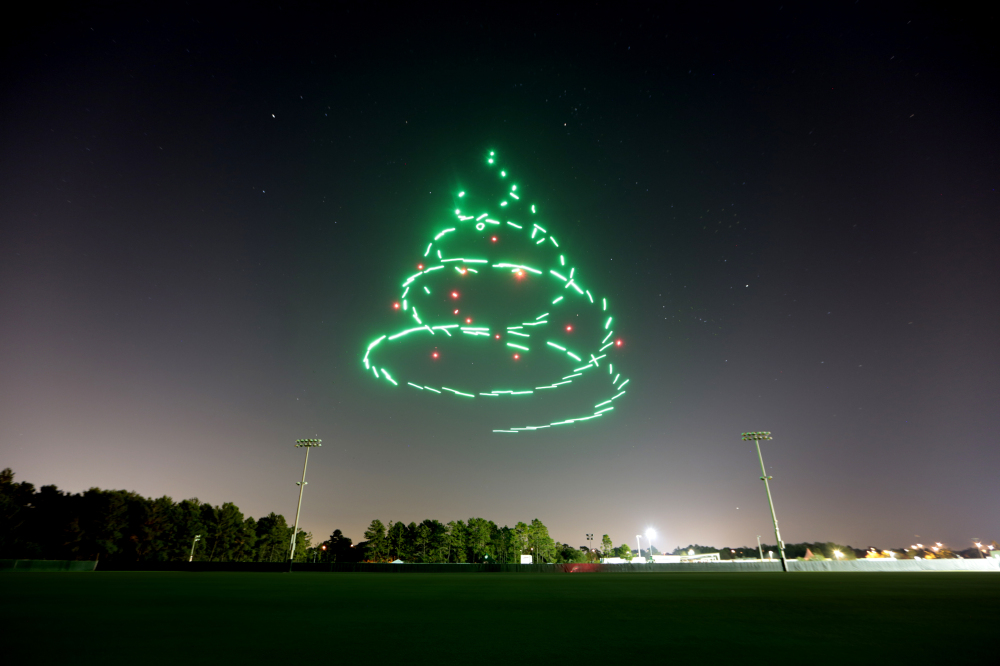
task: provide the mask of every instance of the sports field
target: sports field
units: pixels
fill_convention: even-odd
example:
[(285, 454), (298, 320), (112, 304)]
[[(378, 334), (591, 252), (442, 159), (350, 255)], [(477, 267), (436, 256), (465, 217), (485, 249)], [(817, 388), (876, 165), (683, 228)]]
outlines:
[(1000, 575), (989, 573), (787, 573), (515, 574), (328, 574), (94, 572), (90, 573), (11, 573), (0, 576), (0, 621), (8, 663), (135, 663), (139, 664), (325, 662), (398, 659), (411, 663), (481, 664), (535, 662), (538, 658), (675, 660), (696, 658), (722, 662), (840, 663), (873, 658), (899, 663), (932, 658), (960, 659), (989, 656), (1000, 646)]

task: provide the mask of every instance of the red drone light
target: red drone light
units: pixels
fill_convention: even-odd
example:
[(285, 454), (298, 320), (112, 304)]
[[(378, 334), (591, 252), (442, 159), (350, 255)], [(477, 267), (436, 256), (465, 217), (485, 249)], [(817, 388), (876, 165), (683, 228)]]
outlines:
[(393, 308), (395, 309), (399, 309), (400, 307), (400, 303), (396, 302), (397, 303), (393, 303)]
[(454, 313), (455, 315), (459, 314), (459, 310), (457, 308), (455, 311), (454, 309)]
[(622, 346), (623, 342), (621, 339), (617, 339), (615, 343), (617, 347), (618, 346)]
[(568, 325), (564, 328), (568, 332), (572, 332), (573, 328), (572, 325)]
[(422, 270), (424, 269), (424, 265), (422, 264), (418, 264), (417, 266), (418, 270)]
[(517, 279), (521, 279), (524, 277), (524, 273), (522, 270), (518, 269), (515, 273)]
[(470, 318), (466, 318), (466, 322), (467, 324), (471, 324), (472, 323), (472, 319)]
[(451, 295), (453, 299), (457, 299), (459, 296), (458, 292), (452, 292)]
[(436, 359), (439, 357), (439, 353), (437, 351), (433, 351), (431, 357), (432, 355), (432, 358)]
[(500, 339), (500, 335), (498, 334), (496, 334), (495, 337), (495, 339)]
[(520, 358), (519, 354), (515, 353), (513, 356), (514, 361), (515, 360), (518, 360)]
[(497, 240), (498, 240), (496, 236), (494, 236), (491, 238), (492, 242), (497, 242)]

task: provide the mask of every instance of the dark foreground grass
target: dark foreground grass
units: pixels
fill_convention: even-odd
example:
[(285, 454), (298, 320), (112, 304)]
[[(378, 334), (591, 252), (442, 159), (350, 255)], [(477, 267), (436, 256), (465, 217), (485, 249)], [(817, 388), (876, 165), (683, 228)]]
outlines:
[(308, 574), (99, 572), (95, 573), (11, 573), (0, 576), (0, 620), (8, 663), (87, 663), (260, 663), (271, 660), (341, 661), (399, 659), (411, 663), (515, 663), (553, 656), (594, 659), (647, 657), (668, 661), (686, 658), (814, 663), (875, 658), (894, 663), (932, 658), (960, 659), (992, 656), (1000, 644), (1000, 575), (987, 573), (886, 573), (424, 574)]

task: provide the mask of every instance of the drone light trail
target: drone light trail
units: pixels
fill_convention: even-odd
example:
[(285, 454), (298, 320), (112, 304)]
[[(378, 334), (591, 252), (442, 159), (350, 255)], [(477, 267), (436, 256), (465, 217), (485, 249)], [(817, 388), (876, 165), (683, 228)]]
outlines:
[[(393, 302), (391, 317), (413, 305), (410, 315), (419, 327), (400, 327), (390, 335), (383, 335), (370, 343), (362, 360), (364, 367), (394, 390), (406, 387), (451, 398), (544, 399), (531, 397), (537, 390), (546, 395), (575, 382), (605, 394), (592, 409), (546, 423), (497, 429), (493, 432), (515, 434), (562, 426), (603, 417), (614, 409), (609, 404), (626, 393), (623, 389), (630, 381), (619, 373), (611, 375), (612, 364), (608, 362), (609, 374), (587, 372), (607, 356), (605, 350), (622, 347), (621, 337), (610, 342), (612, 317), (603, 320), (599, 313), (608, 311), (607, 297), (601, 297), (599, 306), (586, 277), (569, 266), (558, 241), (539, 223), (531, 223), (530, 231), (517, 221), (524, 215), (538, 213), (536, 204), (525, 203), (526, 193), (512, 183), (508, 190), (493, 194), (459, 191), (457, 197), (472, 201), (467, 209), (479, 208), (479, 214), (467, 215), (455, 208), (452, 227), (437, 227), (422, 256), (430, 262), (416, 264), (419, 272), (405, 279), (399, 300)], [(506, 310), (485, 308), (481, 314), (490, 326), (471, 326), (473, 317), (464, 316), (465, 326), (445, 321), (451, 316), (459, 316), (460, 309), (441, 307), (441, 294), (449, 294), (453, 302), (462, 296), (453, 286), (460, 279), (471, 304), (483, 307), (475, 298), (480, 289), (480, 280), (496, 280), (500, 275), (488, 270), (483, 274), (468, 265), (481, 264), (511, 272), (517, 282), (538, 275), (537, 285), (531, 285), (524, 298), (536, 299), (535, 290), (542, 289), (542, 300), (521, 305), (558, 309), (570, 307), (562, 316), (578, 316), (580, 326), (564, 323), (562, 334), (572, 334), (580, 352), (571, 351), (553, 341), (545, 342), (554, 352), (533, 359), (518, 372), (550, 372), (550, 378), (572, 370), (558, 381), (538, 382), (539, 386), (509, 386), (503, 390), (488, 387), (489, 379), (465, 381), (487, 386), (428, 386), (415, 381), (414, 370), (401, 373), (373, 364), (374, 355), (384, 356), (391, 351), (408, 349), (408, 341), (444, 332), (447, 338), (453, 337), (449, 329), (460, 328), (456, 341), (463, 340), (484, 356), (504, 350), (510, 360), (520, 360), (522, 352), (529, 352), (533, 327), (549, 325), (550, 312), (544, 312), (527, 321), (510, 320), (507, 326), (499, 316)], [(482, 234), (488, 224), (510, 227), (501, 251), (498, 234)], [(497, 346), (476, 347), (486, 341), (500, 341), (503, 330), (518, 341)], [(491, 150), (486, 163), (494, 166), (498, 158)], [(436, 347), (429, 356), (437, 362), (442, 353)], [(437, 272), (450, 263), (456, 272)], [(508, 176), (506, 169), (494, 172), (502, 179)], [(509, 263), (513, 257), (531, 264)], [(440, 337), (439, 342), (449, 345), (456, 343)], [(600, 339), (601, 322), (606, 335)], [(498, 220), (501, 208), (505, 217)], [(382, 343), (394, 346), (389, 351)]]

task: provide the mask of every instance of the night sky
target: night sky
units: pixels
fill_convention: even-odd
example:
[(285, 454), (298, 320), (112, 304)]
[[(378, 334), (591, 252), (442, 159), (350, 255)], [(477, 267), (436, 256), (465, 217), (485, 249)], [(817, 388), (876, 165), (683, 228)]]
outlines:
[[(108, 3), (5, 26), (0, 157), (0, 461), (21, 479), (78, 493), (92, 486), (236, 505), (255, 518), (275, 510), (293, 520), (303, 457), (293, 440), (320, 436), (324, 447), (312, 451), (301, 525), (321, 539), (338, 527), (357, 542), (370, 521), (487, 518), (503, 525), (540, 518), (555, 539), (579, 547), (589, 531), (626, 544), (651, 525), (661, 550), (691, 543), (736, 546), (774, 540), (756, 453), (741, 431), (771, 430), (763, 449), (784, 540), (889, 547), (939, 540), (957, 548), (1000, 536), (997, 503), (1000, 307), (997, 54), (990, 16), (847, 2), (808, 9), (766, 4), (740, 10), (623, 9), (610, 2), (564, 11), (503, 6), (476, 14), (378, 6), (329, 8), (301, 5), (135, 7)], [(401, 285), (454, 208), (456, 190), (483, 179), (490, 150), (502, 157), (588, 284), (608, 297), (623, 344), (613, 363), (631, 378), (628, 391), (603, 418), (530, 433), (492, 433), (510, 423), (484, 399), (441, 398), (374, 379), (361, 362), (367, 343), (392, 326)], [(489, 306), (501, 320), (514, 302), (501, 299)]]

